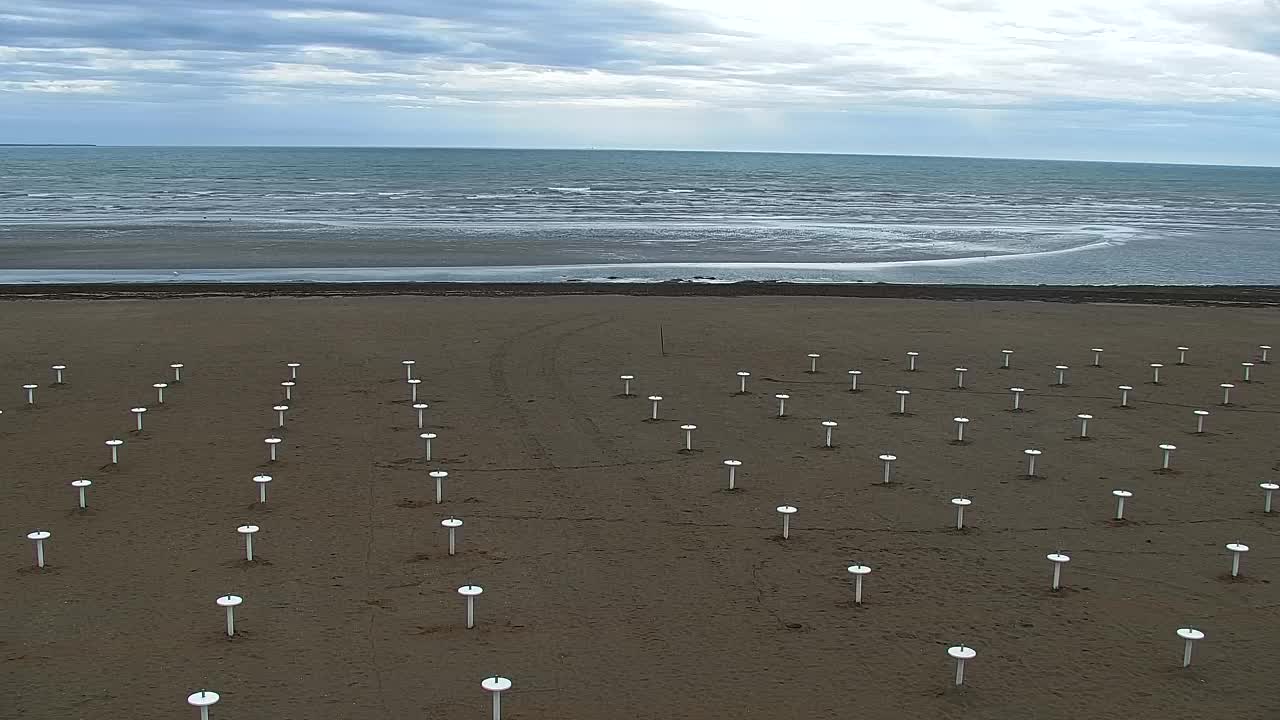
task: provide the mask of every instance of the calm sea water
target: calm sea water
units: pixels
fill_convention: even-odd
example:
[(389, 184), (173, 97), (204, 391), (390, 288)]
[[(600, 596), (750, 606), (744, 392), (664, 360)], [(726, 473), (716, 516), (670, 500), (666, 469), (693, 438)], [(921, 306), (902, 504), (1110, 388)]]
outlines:
[(640, 280), (671, 279), (1013, 283), (1280, 283), (1280, 169), (899, 157), (602, 151), (268, 148), (0, 148), (0, 282), (107, 280)]

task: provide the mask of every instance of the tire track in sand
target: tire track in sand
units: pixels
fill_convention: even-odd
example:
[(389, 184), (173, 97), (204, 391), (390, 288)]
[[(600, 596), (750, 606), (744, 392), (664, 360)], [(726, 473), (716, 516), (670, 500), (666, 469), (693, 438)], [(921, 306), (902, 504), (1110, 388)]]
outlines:
[[(613, 318), (597, 319), (593, 314), (539, 324), (507, 338), (498, 347), (490, 359), (489, 370), (491, 384), (512, 422), (512, 435), (520, 443), (529, 458), (545, 462), (543, 469), (557, 471), (563, 469), (539, 436), (554, 436), (557, 426), (567, 420), (581, 437), (585, 437), (606, 458), (611, 457), (614, 448), (580, 404), (573, 399), (571, 391), (561, 373), (558, 357), (565, 342), (574, 336), (610, 322)], [(510, 375), (512, 366), (529, 370), (527, 377), (546, 390), (556, 408), (550, 410), (543, 402), (536, 425), (523, 407), (528, 404), (518, 400), (511, 391)], [(572, 324), (579, 325), (549, 335), (546, 330)], [(565, 467), (575, 467), (582, 464), (580, 458), (575, 458), (573, 464)], [(587, 319), (594, 320), (582, 326), (578, 324)], [(549, 336), (549, 340), (539, 341)]]

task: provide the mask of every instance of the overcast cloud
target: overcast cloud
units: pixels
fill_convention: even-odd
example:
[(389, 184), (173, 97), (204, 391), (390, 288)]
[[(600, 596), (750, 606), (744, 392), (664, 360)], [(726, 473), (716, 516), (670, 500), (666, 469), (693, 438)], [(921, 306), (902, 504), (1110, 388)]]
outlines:
[(654, 147), (1006, 155), (1280, 164), (1280, 0), (1119, 0), (1063, 3), (1034, 0), (469, 0), (44, 0), (35, 3), (0, 0), (0, 142), (267, 144), (271, 143)]

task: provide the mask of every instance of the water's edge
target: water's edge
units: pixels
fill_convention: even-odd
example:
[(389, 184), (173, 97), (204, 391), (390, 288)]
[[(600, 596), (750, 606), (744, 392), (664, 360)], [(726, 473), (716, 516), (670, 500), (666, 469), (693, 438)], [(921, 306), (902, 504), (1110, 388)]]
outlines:
[(609, 295), (665, 297), (827, 297), (975, 301), (1033, 301), (1079, 303), (1116, 303), (1170, 305), (1207, 305), (1280, 308), (1280, 285), (1182, 285), (1178, 286), (1132, 285), (1094, 286), (1072, 285), (988, 285), (861, 283), (797, 283), (775, 282), (699, 283), (684, 282), (638, 283), (405, 283), (393, 282), (341, 283), (311, 282), (277, 283), (107, 283), (0, 285), (0, 300), (153, 300), (220, 297), (311, 297), (444, 296), (511, 297)]

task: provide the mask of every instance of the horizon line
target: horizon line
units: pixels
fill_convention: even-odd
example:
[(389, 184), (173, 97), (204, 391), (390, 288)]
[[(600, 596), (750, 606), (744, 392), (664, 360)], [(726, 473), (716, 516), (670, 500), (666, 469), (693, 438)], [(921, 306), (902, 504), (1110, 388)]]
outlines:
[(1215, 163), (1211, 162), (1134, 160), (1113, 160), (990, 155), (935, 155), (927, 154), (789, 150), (743, 150), (739, 149), (595, 147), (430, 145), (369, 145), (307, 144), (289, 145), (267, 144), (175, 144), (93, 143), (49, 142), (45, 143), (0, 143), (0, 150), (23, 148), (68, 149), (101, 148), (110, 149), (114, 148), (265, 149), (357, 149), (380, 150), (469, 150), (492, 151), (577, 152), (628, 152), (785, 155), (973, 160), (1079, 163), (1263, 169), (1280, 169), (1280, 165)]

